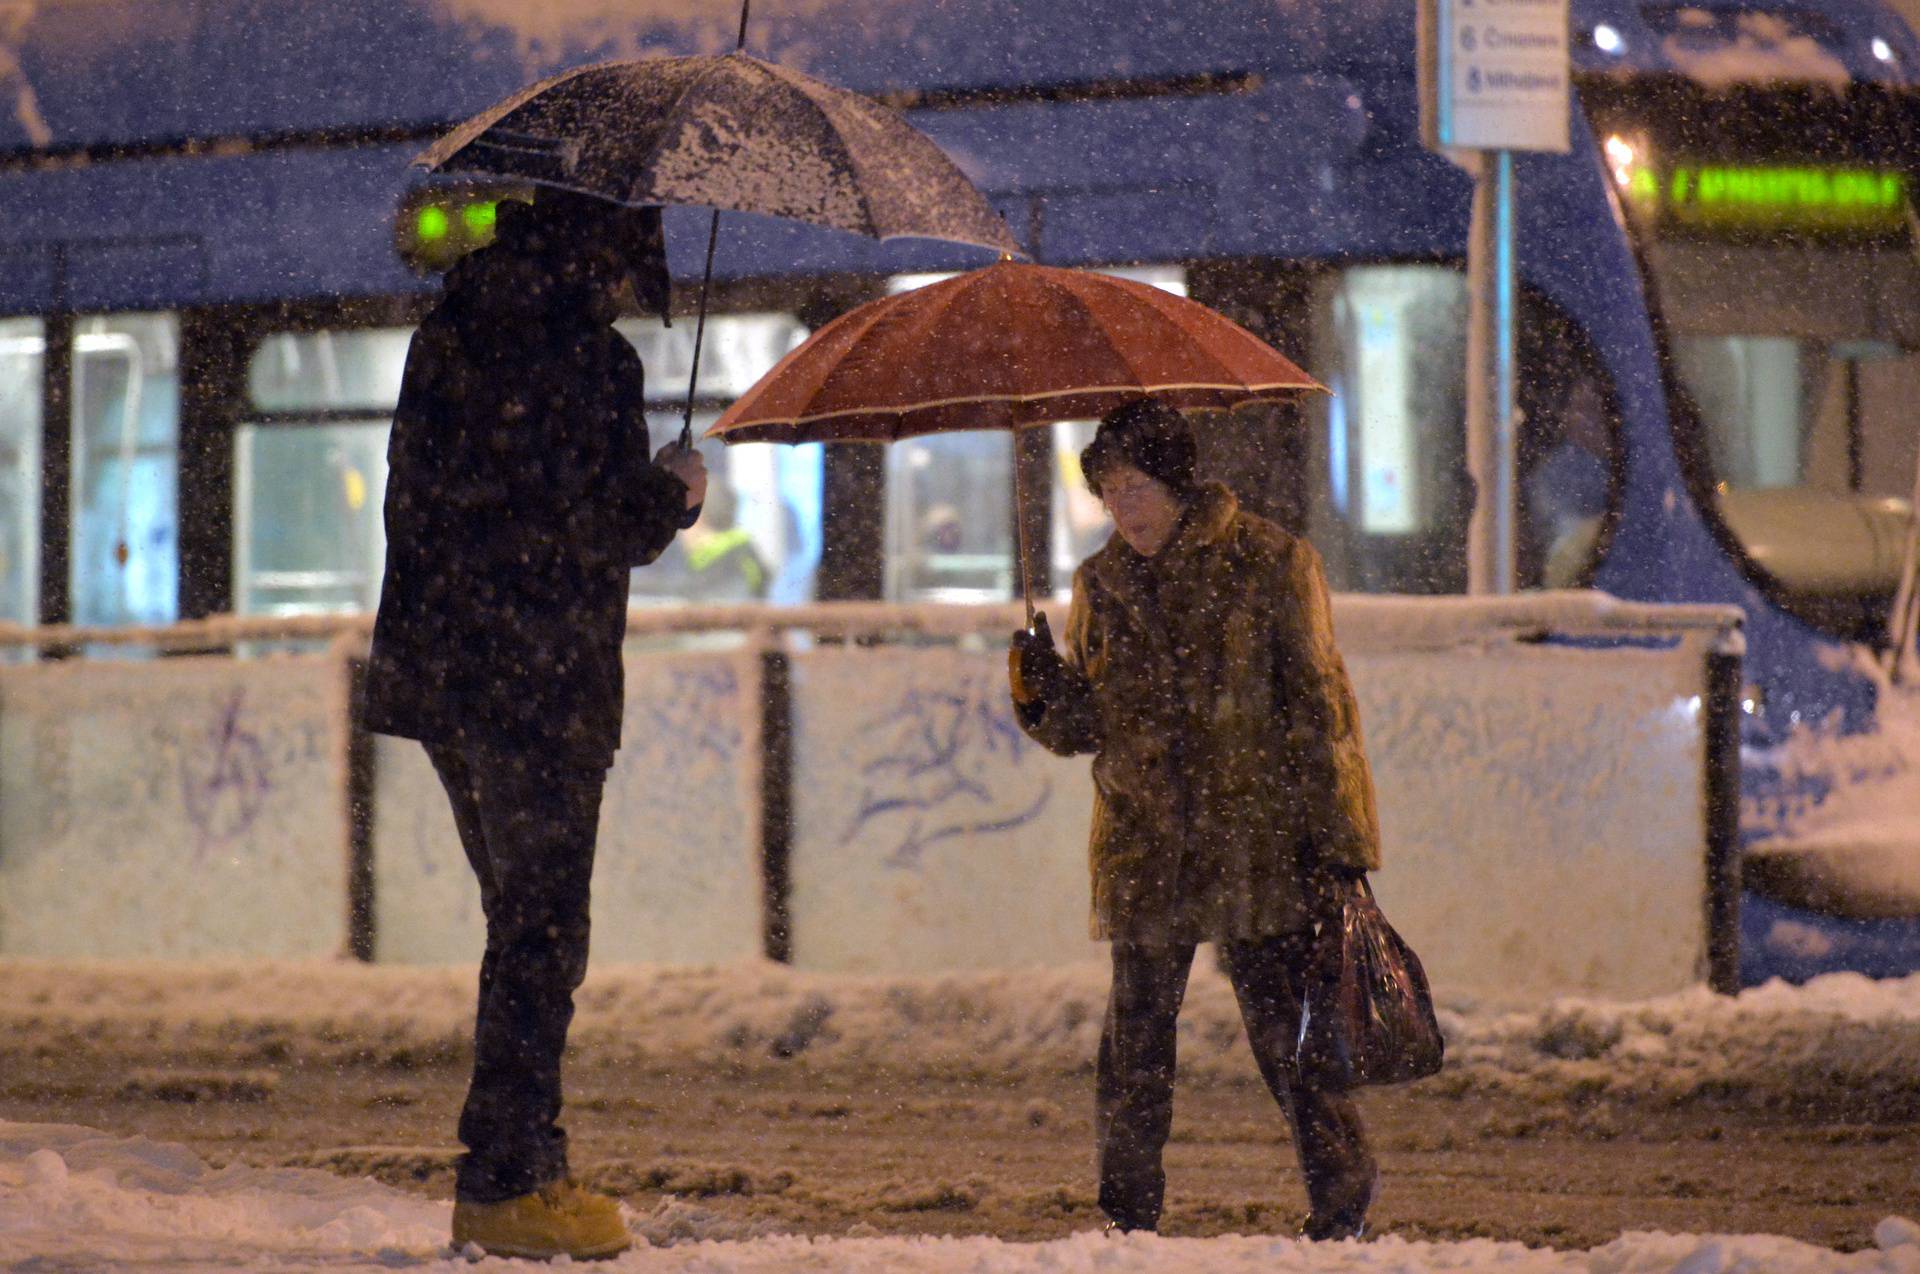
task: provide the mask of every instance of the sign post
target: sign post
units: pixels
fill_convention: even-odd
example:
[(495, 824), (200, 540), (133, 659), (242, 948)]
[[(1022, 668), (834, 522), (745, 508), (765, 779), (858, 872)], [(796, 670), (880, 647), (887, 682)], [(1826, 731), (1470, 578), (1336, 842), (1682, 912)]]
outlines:
[(1570, 147), (1570, 76), (1568, 0), (1420, 0), (1420, 74), (1422, 129), (1426, 144), (1466, 167), (1476, 178), (1468, 247), (1469, 313), (1467, 388), (1467, 453), (1477, 495), (1468, 534), (1469, 593), (1506, 595), (1515, 589), (1516, 269), (1513, 151), (1566, 152)]

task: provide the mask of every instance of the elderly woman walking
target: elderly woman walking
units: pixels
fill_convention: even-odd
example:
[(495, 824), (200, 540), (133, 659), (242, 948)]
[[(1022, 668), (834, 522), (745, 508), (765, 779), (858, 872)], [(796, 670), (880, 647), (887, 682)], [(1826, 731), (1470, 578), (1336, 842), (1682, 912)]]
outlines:
[(1096, 1116), (1101, 1206), (1112, 1230), (1156, 1229), (1165, 1190), (1162, 1154), (1171, 1124), (1177, 1018), (1197, 943), (1217, 942), (1262, 1076), (1290, 1122), (1311, 1207), (1301, 1233), (1316, 1240), (1361, 1236), (1378, 1175), (1352, 1097), (1311, 1083), (1295, 1067), (1308, 958), (1316, 925), (1335, 916), (1357, 878), (1380, 863), (1374, 796), (1353, 695), (1333, 639), (1327, 590), (1318, 555), (1308, 543), (1243, 510), (1225, 486), (1195, 481), (1195, 441), (1182, 415), (1157, 401), (1141, 398), (1107, 415), (1081, 461), (1087, 484), (1113, 517), (1117, 533), (1077, 571), (1063, 659), (1044, 624), (1016, 635), (1010, 670), (1021, 725), (1042, 745), (1063, 756), (1091, 752), (1095, 797), (1090, 842), (1094, 937), (1111, 941), (1112, 984), (1098, 1058)]

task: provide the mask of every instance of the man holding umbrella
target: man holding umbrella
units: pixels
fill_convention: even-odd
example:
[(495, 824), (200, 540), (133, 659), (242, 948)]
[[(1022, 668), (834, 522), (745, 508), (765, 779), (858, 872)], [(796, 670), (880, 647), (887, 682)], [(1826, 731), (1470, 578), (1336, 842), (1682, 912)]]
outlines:
[(1113, 980), (1097, 1061), (1096, 1127), (1102, 1208), (1115, 1230), (1155, 1229), (1166, 1185), (1161, 1156), (1171, 1125), (1177, 1018), (1197, 943), (1218, 943), (1261, 1074), (1291, 1123), (1311, 1206), (1302, 1232), (1314, 1240), (1360, 1236), (1378, 1177), (1352, 1097), (1316, 1085), (1294, 1065), (1313, 928), (1334, 918), (1359, 875), (1380, 865), (1377, 814), (1355, 701), (1333, 639), (1325, 579), (1312, 546), (1240, 508), (1228, 488), (1195, 480), (1195, 442), (1183, 415), (1149, 396), (1109, 411), (1080, 461), (1088, 485), (1114, 519), (1116, 534), (1075, 575), (1064, 659), (1056, 651), (1043, 619), (1014, 638), (1012, 693), (1022, 725), (1040, 744), (1062, 755), (1092, 752), (1096, 794), (1091, 837), (1095, 937), (1111, 940)]
[(673, 444), (649, 459), (640, 358), (611, 325), (629, 281), (642, 302), (665, 311), (668, 284), (657, 208), (635, 209), (544, 187), (533, 204), (502, 203), (495, 241), (452, 269), (441, 301), (414, 336), (390, 441), (386, 503), (387, 563), (365, 684), (366, 728), (422, 741), (448, 794), (464, 849), (479, 883), (488, 936), (480, 973), (473, 1076), (461, 1116), (453, 1239), (496, 1255), (539, 1258), (611, 1256), (630, 1244), (615, 1202), (571, 1184), (561, 1113), (561, 1055), (587, 958), (589, 887), (604, 777), (621, 737), (623, 639), (631, 568), (651, 562), (700, 512), (707, 476), (698, 452)]

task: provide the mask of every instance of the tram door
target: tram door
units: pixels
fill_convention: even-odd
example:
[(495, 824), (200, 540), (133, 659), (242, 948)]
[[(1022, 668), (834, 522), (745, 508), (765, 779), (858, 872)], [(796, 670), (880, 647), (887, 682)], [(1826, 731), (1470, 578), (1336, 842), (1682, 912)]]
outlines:
[(70, 576), (72, 620), (85, 626), (168, 625), (178, 617), (180, 512), (178, 498), (179, 409), (179, 322), (173, 313), (79, 316), (73, 321), (71, 405)]
[(0, 319), (0, 622), (31, 624), (37, 619), (39, 583), (40, 440), (42, 427), (44, 333), (41, 321), (33, 318)]

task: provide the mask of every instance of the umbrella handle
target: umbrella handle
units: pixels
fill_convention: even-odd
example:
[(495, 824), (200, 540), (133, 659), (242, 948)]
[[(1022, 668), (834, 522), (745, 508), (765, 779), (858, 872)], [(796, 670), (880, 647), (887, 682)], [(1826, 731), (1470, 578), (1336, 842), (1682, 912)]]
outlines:
[(1017, 428), (1011, 435), (1013, 445), (1011, 449), (1014, 472), (1014, 523), (1016, 534), (1016, 558), (1026, 614), (1026, 626), (1030, 632), (1034, 627), (1035, 610), (1028, 558), (1025, 545), (1025, 497), (1024, 466), (1021, 461), (1020, 435)]

